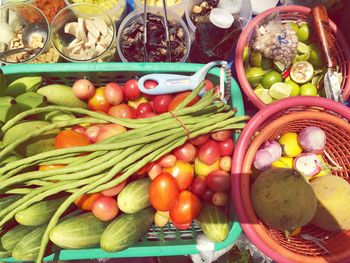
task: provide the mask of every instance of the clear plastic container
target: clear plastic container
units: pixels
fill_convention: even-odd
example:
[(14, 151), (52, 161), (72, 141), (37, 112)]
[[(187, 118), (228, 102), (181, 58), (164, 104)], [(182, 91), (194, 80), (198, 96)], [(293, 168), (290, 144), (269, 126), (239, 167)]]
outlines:
[[(167, 8), (179, 15), (181, 17), (183, 17), (185, 14), (185, 0), (166, 0)], [(142, 11), (144, 7), (144, 3), (143, 0), (134, 0), (134, 3), (135, 9), (142, 9)], [(151, 1), (154, 2), (161, 3), (158, 5), (151, 5), (149, 2), (148, 5), (149, 6), (157, 6), (162, 7), (162, 1), (160, 0), (147, 0), (147, 2)], [(179, 1), (175, 3), (172, 2), (175, 1)]]
[[(198, 5), (204, 1), (205, 0), (185, 0), (185, 11), (186, 19), (191, 36), (193, 36), (195, 32), (196, 28), (196, 27), (193, 23), (190, 17), (191, 17), (192, 12), (194, 5)], [(242, 19), (242, 23), (243, 27), (245, 26), (252, 17), (252, 8), (251, 1), (249, 0), (243, 0), (243, 3), (242, 8), (240, 12), (240, 18)]]
[[(78, 3), (67, 6), (58, 13), (54, 18), (51, 24), (52, 30), (52, 45), (57, 52), (65, 59), (72, 62), (82, 62), (103, 61), (107, 61), (112, 59), (116, 51), (115, 45), (116, 41), (116, 26), (114, 22), (104, 9), (98, 6), (93, 4), (83, 3)], [(101, 18), (105, 22), (112, 37), (107, 45), (104, 49), (102, 53), (93, 55), (95, 57), (77, 59), (75, 55), (74, 58), (71, 51), (70, 53), (67, 47), (76, 39), (73, 35), (65, 33), (64, 29), (66, 24), (72, 22), (77, 22), (79, 18), (87, 19), (94, 18)], [(88, 41), (86, 43), (82, 43), (85, 45)]]
[[(108, 10), (106, 10), (106, 8), (97, 4), (96, 5), (104, 9), (115, 23), (117, 24), (121, 22), (125, 16), (126, 14), (126, 0), (118, 0), (118, 3), (112, 8)], [(94, 1), (76, 0), (77, 1), (69, 0), (64, 0), (67, 6), (70, 5), (77, 3), (93, 3), (94, 5)], [(51, 0), (53, 1), (55, 0)]]
[[(143, 15), (143, 8), (141, 9), (137, 9), (132, 12), (128, 15), (125, 18), (122, 22), (118, 30), (117, 39), (117, 47), (118, 53), (120, 60), (124, 62), (128, 62), (124, 55), (123, 54), (121, 47), (121, 38), (122, 34), (124, 31), (134, 20)], [(186, 62), (188, 58), (190, 52), (191, 40), (189, 31), (186, 24), (185, 23), (176, 13), (170, 10), (167, 10), (168, 19), (172, 19), (176, 21), (183, 28), (186, 45), (186, 52), (183, 58), (178, 62)], [(148, 7), (148, 12), (154, 14), (158, 14), (163, 15), (163, 8), (157, 7)]]

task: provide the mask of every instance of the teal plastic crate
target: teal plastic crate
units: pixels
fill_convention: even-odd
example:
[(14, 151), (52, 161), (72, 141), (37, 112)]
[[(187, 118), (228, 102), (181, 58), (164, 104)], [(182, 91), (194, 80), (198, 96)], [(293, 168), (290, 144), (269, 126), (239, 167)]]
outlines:
[[(56, 64), (32, 64), (12, 65), (4, 67), (0, 67), (10, 81), (23, 76), (36, 75), (44, 76), (45, 84), (58, 83), (70, 85), (80, 78), (87, 77), (97, 86), (102, 86), (109, 82), (125, 83), (128, 79), (151, 73), (174, 73), (191, 75), (204, 65), (198, 64), (158, 63), (61, 63)], [(97, 248), (74, 250), (61, 250), (45, 257), (44, 261), (63, 260), (82, 260), (87, 259), (141, 257), (183, 255), (198, 254), (199, 252), (196, 247), (196, 236), (202, 232), (199, 226), (194, 223), (190, 229), (178, 231), (171, 223), (163, 228), (152, 226), (147, 235), (132, 247), (123, 251), (116, 253), (109, 253)], [(242, 231), (231, 206), (229, 213), (230, 223), (231, 228), (227, 239), (223, 242), (215, 243), (215, 251), (226, 248), (238, 238)], [(237, 115), (244, 115), (244, 109), (242, 97), (239, 87), (234, 79), (232, 79), (231, 86), (231, 105), (237, 109)], [(219, 83), (220, 70), (216, 68), (209, 72), (208, 78), (215, 83)], [(13, 258), (0, 259), (3, 262), (17, 262)]]

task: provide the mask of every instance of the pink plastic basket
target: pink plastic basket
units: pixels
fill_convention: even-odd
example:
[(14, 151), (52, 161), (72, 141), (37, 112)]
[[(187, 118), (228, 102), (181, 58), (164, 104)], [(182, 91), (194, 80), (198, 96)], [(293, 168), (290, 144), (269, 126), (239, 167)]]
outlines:
[[(243, 91), (251, 102), (259, 109), (266, 107), (267, 105), (256, 96), (245, 75), (245, 69), (243, 59), (244, 48), (249, 45), (250, 41), (254, 34), (253, 35), (255, 29), (266, 17), (275, 12), (280, 12), (282, 21), (286, 21), (307, 22), (312, 24), (312, 19), (310, 15), (311, 9), (306, 7), (290, 5), (272, 8), (260, 14), (250, 21), (242, 32), (238, 41), (235, 53), (235, 66), (239, 83)], [(350, 49), (344, 37), (335, 24), (331, 20), (330, 23), (335, 43), (335, 47), (337, 51), (336, 56), (337, 62), (339, 69), (343, 76), (343, 80), (341, 86), (344, 100), (348, 100), (350, 93), (350, 81), (348, 81), (350, 73)]]
[(263, 224), (257, 217), (252, 206), (250, 198), (250, 185), (252, 181), (251, 166), (256, 151), (263, 142), (268, 139), (275, 139), (286, 131), (299, 131), (304, 127), (311, 125), (322, 127), (327, 135), (327, 141), (326, 149), (335, 161), (342, 165), (343, 169), (332, 174), (336, 176), (340, 176), (349, 181), (350, 177), (350, 109), (339, 103), (323, 98), (304, 96), (299, 96), (278, 101), (269, 106), (262, 109), (249, 121), (240, 136), (235, 147), (232, 168), (232, 190), (235, 209), (239, 221), (248, 238), (266, 255), (276, 261), (284, 263), (295, 262), (311, 263), (330, 262), (350, 262), (350, 231), (328, 232), (311, 225), (304, 227), (302, 232), (322, 239), (326, 241), (325, 247), (330, 251), (331, 256), (314, 243), (303, 239), (299, 235), (287, 242), (282, 233)]

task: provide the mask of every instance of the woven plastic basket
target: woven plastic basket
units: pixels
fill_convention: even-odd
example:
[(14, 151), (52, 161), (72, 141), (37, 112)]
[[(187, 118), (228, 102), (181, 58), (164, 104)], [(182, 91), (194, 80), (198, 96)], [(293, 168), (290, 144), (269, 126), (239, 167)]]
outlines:
[[(10, 81), (23, 76), (34, 75), (42, 75), (47, 84), (56, 83), (71, 85), (78, 79), (87, 77), (97, 86), (101, 86), (111, 82), (125, 83), (127, 80), (136, 76), (140, 76), (151, 73), (171, 73), (191, 75), (204, 65), (198, 64), (182, 64), (166, 63), (63, 63), (60, 64), (14, 65), (12, 66), (0, 67)], [(98, 248), (74, 250), (61, 250), (46, 257), (43, 261), (62, 260), (77, 260), (107, 258), (142, 257), (199, 254), (196, 244), (196, 236), (203, 232), (195, 222), (189, 229), (180, 231), (170, 224), (163, 228), (152, 226), (147, 235), (132, 247), (117, 253), (108, 253)], [(230, 231), (226, 241), (215, 243), (215, 251), (223, 249), (227, 247), (237, 239), (241, 233), (241, 229), (232, 207), (228, 212), (230, 224)], [(244, 110), (242, 98), (238, 85), (232, 78), (231, 92), (231, 103), (237, 110), (237, 115), (244, 115)], [(220, 70), (217, 67), (209, 72), (207, 77), (211, 80), (217, 83), (219, 82)], [(15, 259), (0, 259), (1, 262), (15, 262)]]
[[(259, 109), (263, 108), (267, 106), (254, 92), (247, 79), (245, 73), (245, 68), (243, 60), (243, 52), (245, 47), (248, 46), (254, 34), (255, 26), (259, 26), (266, 17), (275, 12), (280, 12), (282, 21), (308, 22), (308, 23), (312, 24), (312, 19), (310, 15), (311, 9), (300, 6), (288, 5), (286, 6), (281, 6), (270, 9), (260, 14), (250, 21), (241, 34), (236, 47), (235, 56), (235, 65), (238, 81), (243, 91), (251, 102)], [(350, 73), (350, 48), (341, 32), (338, 30), (336, 25), (330, 20), (330, 24), (335, 42), (337, 64), (339, 67), (339, 72), (341, 72), (343, 76), (343, 80), (341, 86), (343, 97), (345, 101), (349, 98), (350, 92), (350, 81), (348, 81)]]
[[(350, 181), (350, 123), (350, 110), (341, 104), (327, 99), (307, 96), (303, 97), (300, 96), (279, 101), (259, 111), (248, 123), (237, 142), (233, 159), (232, 178), (234, 198), (234, 203), (238, 218), (244, 231), (252, 242), (269, 257), (278, 262), (305, 262), (309, 263), (320, 262), (350, 262), (350, 231), (328, 232), (310, 224), (302, 228), (302, 232), (325, 241), (325, 247), (332, 253), (329, 254), (313, 242), (305, 240), (299, 236), (293, 237), (287, 242), (282, 232), (271, 228), (262, 223), (257, 217), (252, 206), (250, 195), (251, 171), (254, 156), (259, 147), (267, 140), (273, 140), (288, 131), (298, 132), (306, 126), (316, 126), (322, 128), (327, 135), (327, 139), (325, 151), (342, 169), (331, 174)], [(325, 157), (326, 162), (334, 166), (329, 158)]]

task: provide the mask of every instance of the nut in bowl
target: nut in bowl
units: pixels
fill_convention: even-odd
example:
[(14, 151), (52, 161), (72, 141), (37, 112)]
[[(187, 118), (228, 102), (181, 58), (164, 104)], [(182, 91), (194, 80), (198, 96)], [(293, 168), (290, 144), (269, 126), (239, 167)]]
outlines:
[(81, 3), (68, 6), (60, 11), (53, 20), (52, 25), (52, 42), (54, 47), (64, 59), (74, 62), (85, 62), (102, 60), (110, 58), (114, 52), (113, 46), (115, 43), (115, 24), (108, 14), (101, 8), (92, 4)]

